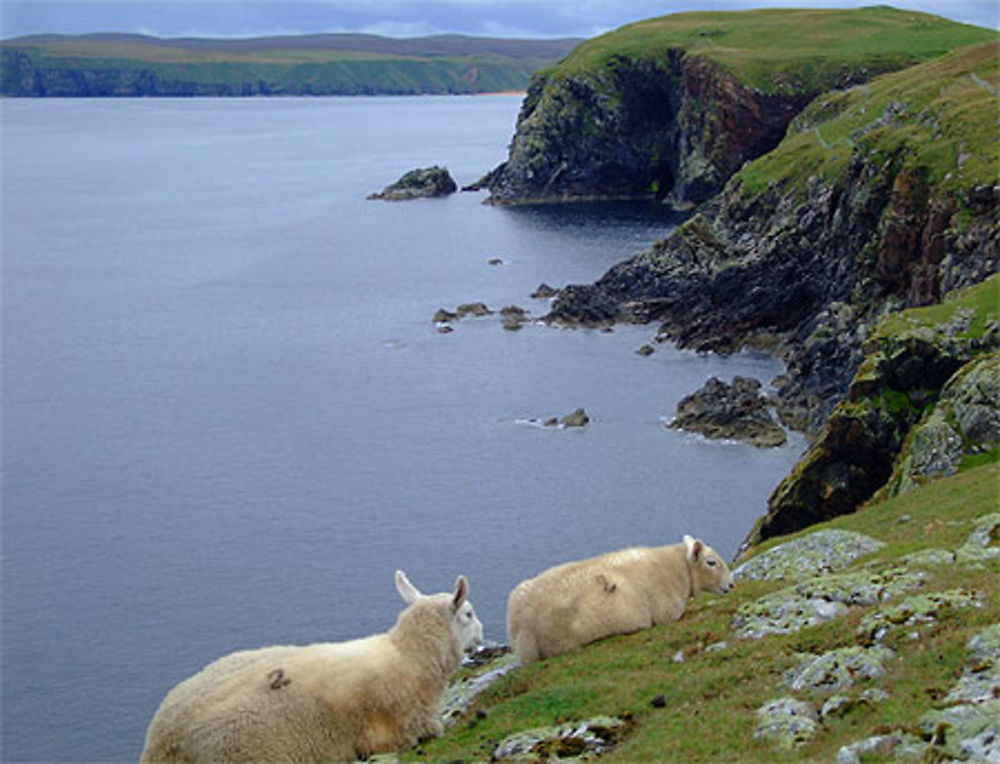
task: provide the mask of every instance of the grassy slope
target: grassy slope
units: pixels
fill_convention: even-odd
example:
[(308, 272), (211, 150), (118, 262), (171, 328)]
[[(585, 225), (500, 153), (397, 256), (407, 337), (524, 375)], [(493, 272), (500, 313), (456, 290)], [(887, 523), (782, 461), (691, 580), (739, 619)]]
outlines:
[[(486, 692), (446, 737), (425, 746), (428, 761), (488, 760), (494, 742), (522, 729), (603, 714), (632, 715), (635, 727), (620, 748), (601, 759), (609, 761), (832, 761), (840, 747), (890, 727), (908, 727), (933, 706), (934, 698), (953, 683), (964, 661), (963, 643), (973, 634), (1000, 618), (1000, 561), (995, 560), (983, 569), (933, 568), (923, 591), (939, 591), (963, 586), (980, 592), (985, 603), (984, 608), (951, 612), (923, 632), (919, 642), (900, 637), (887, 643), (900, 652), (878, 685), (890, 692), (890, 700), (829, 721), (811, 743), (795, 754), (781, 753), (754, 738), (755, 710), (768, 700), (788, 693), (778, 686), (783, 672), (795, 664), (795, 653), (856, 645), (855, 628), (870, 608), (862, 608), (828, 623), (788, 635), (741, 641), (733, 640), (728, 624), (736, 608), (786, 584), (755, 582), (742, 584), (728, 597), (704, 596), (678, 623), (604, 641), (512, 673)], [(957, 548), (964, 542), (974, 518), (996, 510), (1000, 471), (995, 461), (926, 485), (915, 492), (810, 529), (797, 536), (827, 527), (856, 530), (887, 542), (887, 547), (860, 562), (889, 561), (922, 548)], [(705, 647), (725, 639), (731, 646), (722, 652), (705, 652)], [(666, 709), (651, 707), (651, 698), (665, 693)], [(676, 664), (672, 656), (682, 650), (686, 660)], [(486, 710), (486, 718), (475, 719), (475, 709)], [(789, 540), (787, 536), (761, 548)]]
[(966, 45), (998, 38), (995, 31), (957, 23), (931, 15), (878, 6), (851, 10), (772, 10), (681, 13), (631, 24), (582, 44), (552, 72), (558, 75), (576, 74), (605, 66), (615, 55), (636, 58), (661, 57), (668, 49), (681, 49), (709, 59), (732, 71), (745, 84), (765, 92), (807, 91), (824, 73), (884, 62), (883, 70), (896, 69), (945, 54)]
[[(741, 641), (733, 638), (729, 623), (738, 607), (789, 584), (785, 582), (743, 582), (728, 596), (707, 595), (695, 601), (680, 622), (631, 635), (610, 638), (529, 667), (517, 669), (487, 691), (443, 739), (426, 745), (427, 761), (487, 760), (496, 742), (519, 730), (607, 714), (632, 717), (635, 725), (626, 740), (602, 761), (833, 761), (840, 747), (892, 728), (911, 728), (955, 680), (965, 659), (964, 643), (973, 634), (1000, 619), (1000, 557), (980, 568), (956, 567), (929, 568), (923, 591), (940, 591), (963, 587), (980, 593), (985, 607), (946, 612), (934, 625), (922, 628), (919, 642), (898, 633), (886, 641), (900, 656), (889, 663), (887, 675), (876, 684), (891, 694), (885, 703), (862, 707), (838, 719), (828, 719), (813, 741), (797, 753), (781, 753), (754, 737), (755, 711), (767, 700), (789, 694), (780, 684), (783, 672), (796, 664), (795, 654), (857, 645), (857, 625), (873, 608), (858, 608), (830, 622), (794, 634)], [(905, 555), (927, 548), (956, 549), (963, 544), (976, 517), (1000, 510), (1000, 467), (997, 450), (967, 459), (958, 475), (929, 482), (911, 493), (886, 501), (874, 500), (856, 513), (762, 544), (753, 554), (823, 528), (854, 530), (886, 542), (885, 548), (855, 564), (885, 566)], [(949, 321), (957, 309), (977, 310), (969, 333), (981, 332), (984, 316), (997, 314), (999, 275), (981, 284), (952, 294), (944, 304), (888, 315), (875, 330), (879, 336), (902, 332), (916, 325), (934, 325)], [(654, 709), (649, 701), (662, 693), (667, 698), (666, 709)], [(725, 640), (730, 646), (721, 652), (705, 652), (706, 646)], [(680, 650), (686, 658), (679, 664), (672, 658)], [(484, 719), (474, 716), (479, 708), (486, 712)]]
[(921, 169), (930, 185), (944, 192), (995, 183), (1000, 162), (1000, 138), (996, 130), (997, 89), (1000, 85), (1000, 41), (993, 41), (970, 46), (933, 61), (875, 79), (868, 84), (818, 98), (791, 125), (784, 141), (776, 150), (750, 164), (734, 177), (748, 193), (757, 193), (773, 182), (779, 186), (800, 185), (814, 174), (833, 181), (845, 175), (853, 153), (880, 164), (901, 157), (905, 169)]

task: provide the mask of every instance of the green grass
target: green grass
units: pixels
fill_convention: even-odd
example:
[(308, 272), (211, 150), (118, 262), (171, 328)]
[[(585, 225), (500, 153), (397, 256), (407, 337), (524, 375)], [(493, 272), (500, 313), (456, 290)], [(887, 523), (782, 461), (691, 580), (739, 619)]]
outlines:
[(1000, 274), (995, 274), (978, 284), (948, 294), (942, 303), (926, 307), (906, 310), (886, 316), (875, 328), (872, 337), (875, 341), (883, 337), (897, 336), (911, 330), (923, 327), (933, 328), (953, 321), (959, 311), (972, 311), (972, 316), (968, 328), (956, 336), (971, 339), (981, 337), (990, 318), (996, 319), (1000, 318)]
[[(747, 581), (727, 596), (702, 596), (679, 622), (630, 635), (610, 638), (543, 662), (513, 671), (484, 693), (442, 739), (423, 745), (424, 755), (409, 753), (406, 759), (427, 761), (488, 760), (495, 743), (508, 735), (523, 729), (604, 714), (628, 716), (633, 726), (622, 745), (601, 759), (610, 762), (665, 761), (833, 761), (839, 747), (885, 729), (913, 725), (921, 714), (933, 708), (934, 697), (953, 683), (964, 658), (963, 646), (968, 637), (1000, 617), (1000, 561), (994, 560), (981, 570), (957, 567), (929, 569), (925, 592), (965, 587), (981, 592), (984, 608), (954, 611), (923, 630), (919, 642), (900, 636), (889, 645), (900, 652), (878, 685), (892, 693), (888, 701), (847, 713), (843, 718), (828, 720), (814, 740), (797, 754), (784, 754), (753, 738), (755, 710), (767, 700), (787, 693), (778, 686), (783, 672), (794, 664), (796, 652), (815, 652), (857, 644), (855, 630), (868, 607), (795, 634), (745, 641), (733, 640), (728, 623), (738, 607), (784, 584)], [(963, 543), (976, 516), (997, 510), (999, 469), (995, 462), (969, 468), (952, 477), (932, 482), (913, 492), (797, 534), (803, 535), (824, 527), (861, 531), (887, 543), (883, 549), (862, 561), (890, 563), (905, 554), (929, 547), (954, 549)], [(730, 646), (722, 652), (706, 652), (706, 646), (726, 639)], [(661, 693), (667, 697), (665, 709), (654, 709), (649, 701)], [(761, 546), (760, 551), (793, 538), (782, 537)], [(677, 664), (672, 656), (682, 650), (686, 660)]]
[(635, 23), (583, 43), (552, 73), (558, 76), (603, 69), (617, 56), (632, 58), (661, 58), (669, 50), (681, 50), (710, 60), (732, 72), (743, 84), (767, 92), (811, 92), (828, 89), (830, 80), (864, 66), (870, 71), (890, 71), (933, 58), (970, 44), (998, 39), (995, 31), (957, 23), (936, 16), (879, 6), (848, 10), (763, 10), (739, 12), (703, 12), (681, 13)]
[(820, 97), (793, 121), (783, 142), (775, 150), (744, 167), (735, 177), (748, 194), (758, 193), (770, 185), (786, 186), (799, 185), (814, 175), (835, 182), (845, 177), (852, 155), (858, 155), (871, 164), (915, 172), (940, 193), (949, 193), (982, 184), (994, 185), (1000, 163), (1000, 137), (996, 129), (996, 95), (999, 84), (1000, 43), (995, 41), (967, 47), (941, 58), (892, 74), (887, 74), (852, 90)]

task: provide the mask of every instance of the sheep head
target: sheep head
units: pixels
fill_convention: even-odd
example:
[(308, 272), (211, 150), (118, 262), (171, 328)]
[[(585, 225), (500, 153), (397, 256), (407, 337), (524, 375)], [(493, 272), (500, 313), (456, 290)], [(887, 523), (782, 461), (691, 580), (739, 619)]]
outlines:
[(468, 600), (469, 585), (463, 574), (457, 577), (453, 594), (425, 595), (411, 583), (403, 571), (397, 570), (395, 576), (396, 589), (405, 603), (411, 605), (429, 596), (442, 599), (447, 598), (450, 617), (449, 628), (463, 652), (470, 652), (483, 642), (483, 627), (475, 612), (473, 605)]
[(685, 534), (684, 539), (686, 557), (691, 577), (691, 590), (693, 595), (705, 590), (721, 593), (728, 593), (733, 587), (732, 576), (725, 562), (717, 552), (702, 541)]

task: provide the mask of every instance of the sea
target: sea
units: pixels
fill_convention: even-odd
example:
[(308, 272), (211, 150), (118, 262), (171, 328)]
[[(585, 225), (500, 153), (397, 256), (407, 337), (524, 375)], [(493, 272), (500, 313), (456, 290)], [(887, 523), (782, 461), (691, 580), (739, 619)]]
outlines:
[[(483, 191), (399, 203), (365, 199), (412, 168), (444, 164), (460, 185), (470, 184), (505, 158), (521, 99), (516, 95), (468, 97), (173, 99), (8, 99), (0, 102), (2, 137), (2, 761), (135, 762), (156, 708), (170, 687), (225, 653), (267, 645), (347, 640), (389, 629), (402, 607), (392, 579), (399, 568), (424, 592), (448, 591), (464, 573), (488, 640), (503, 642), (506, 594), (520, 581), (554, 564), (627, 546), (671, 544), (692, 533), (730, 559), (805, 445), (798, 435), (772, 451), (706, 439), (666, 427), (680, 399), (714, 377), (753, 376), (768, 384), (783, 368), (770, 356), (746, 352), (723, 358), (656, 344), (652, 356), (635, 352), (655, 338), (656, 326), (620, 326), (609, 332), (529, 323), (512, 332), (497, 315), (461, 318), (445, 333), (432, 320), (436, 310), (481, 301), (495, 311), (514, 304), (541, 318), (549, 302), (530, 297), (539, 285), (585, 284), (667, 234), (681, 219), (652, 203), (488, 207)], [(583, 407), (591, 423), (576, 429), (539, 426)]]

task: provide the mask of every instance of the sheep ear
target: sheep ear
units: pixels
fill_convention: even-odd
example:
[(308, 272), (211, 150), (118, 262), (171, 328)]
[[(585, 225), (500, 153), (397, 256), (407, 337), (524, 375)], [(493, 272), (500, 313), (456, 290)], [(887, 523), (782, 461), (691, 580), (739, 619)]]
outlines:
[(457, 611), (467, 599), (469, 587), (466, 578), (460, 574), (456, 580), (452, 604), (455, 611)]
[(692, 538), (690, 535), (685, 535), (683, 540), (685, 545), (688, 559), (692, 562), (697, 562), (703, 552), (704, 546), (703, 541)]
[(405, 603), (408, 605), (412, 604), (423, 596), (421, 592), (411, 583), (403, 571), (397, 570), (395, 573), (395, 583), (397, 591)]

